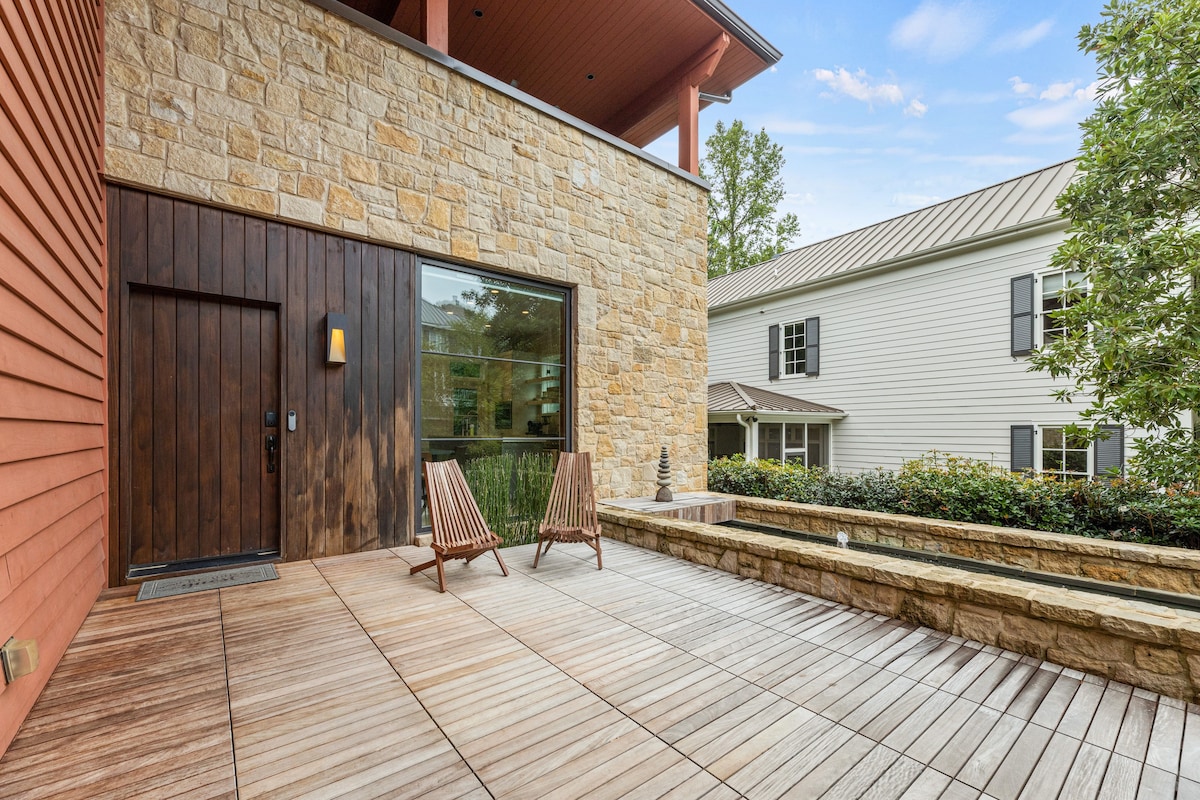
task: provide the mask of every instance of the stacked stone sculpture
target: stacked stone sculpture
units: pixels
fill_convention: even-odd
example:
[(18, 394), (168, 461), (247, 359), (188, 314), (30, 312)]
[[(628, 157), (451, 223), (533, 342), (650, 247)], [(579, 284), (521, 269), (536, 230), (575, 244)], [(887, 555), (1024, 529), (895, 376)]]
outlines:
[(669, 502), (673, 500), (673, 494), (669, 488), (671, 481), (670, 477), (671, 473), (668, 455), (667, 446), (662, 446), (660, 455), (657, 474), (658, 478), (656, 482), (659, 488), (654, 499), (659, 502)]

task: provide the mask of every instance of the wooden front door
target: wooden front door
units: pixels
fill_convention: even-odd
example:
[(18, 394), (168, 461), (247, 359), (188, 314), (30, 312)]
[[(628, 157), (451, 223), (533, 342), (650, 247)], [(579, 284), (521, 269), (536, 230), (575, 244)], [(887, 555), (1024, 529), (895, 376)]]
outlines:
[(280, 472), (284, 414), (280, 410), (279, 317), (277, 308), (214, 297), (131, 286), (129, 297), (125, 366), (122, 382), (125, 392), (125, 482), (128, 577), (276, 556), (280, 550)]

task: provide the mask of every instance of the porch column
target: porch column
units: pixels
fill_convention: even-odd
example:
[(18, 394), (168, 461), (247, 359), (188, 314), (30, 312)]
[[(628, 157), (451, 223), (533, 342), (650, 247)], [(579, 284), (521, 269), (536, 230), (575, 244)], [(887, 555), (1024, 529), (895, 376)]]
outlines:
[(699, 88), (701, 84), (712, 76), (730, 41), (728, 34), (722, 33), (703, 50), (698, 53), (682, 76), (677, 93), (678, 109), (679, 167), (693, 174), (698, 174), (698, 134)]
[(433, 48), (443, 53), (448, 53), (448, 0), (421, 0), (420, 17), (420, 37), (423, 42)]

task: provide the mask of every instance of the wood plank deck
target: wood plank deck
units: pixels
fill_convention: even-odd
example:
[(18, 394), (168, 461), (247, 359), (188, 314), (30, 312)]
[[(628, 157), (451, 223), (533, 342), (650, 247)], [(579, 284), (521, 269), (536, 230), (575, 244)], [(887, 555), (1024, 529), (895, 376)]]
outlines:
[(1200, 797), (1200, 708), (1026, 657), (606, 540), (604, 570), (596, 571), (584, 546), (557, 547), (532, 571), (533, 546), (505, 551), (512, 575), (504, 579), (490, 556), (448, 569), (446, 595), (429, 576), (408, 574), (428, 551), (406, 548), (281, 565), (279, 580), (141, 603), (117, 592), (98, 602), (0, 765), (0, 798), (705, 798), (1106, 799)]

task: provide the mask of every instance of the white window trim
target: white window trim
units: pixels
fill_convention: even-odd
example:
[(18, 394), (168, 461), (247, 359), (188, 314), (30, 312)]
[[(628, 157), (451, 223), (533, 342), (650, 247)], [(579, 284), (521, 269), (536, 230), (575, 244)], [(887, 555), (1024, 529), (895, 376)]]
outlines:
[[(1034, 471), (1039, 474), (1047, 474), (1043, 465), (1044, 439), (1043, 434), (1046, 429), (1064, 429), (1072, 425), (1079, 427), (1077, 423), (1064, 422), (1060, 423), (1034, 424)], [(1049, 473), (1064, 479), (1082, 478), (1089, 479), (1095, 474), (1095, 442), (1089, 442), (1086, 449), (1087, 463), (1086, 474), (1081, 475), (1075, 471), (1065, 475), (1063, 470)]]
[[(1044, 278), (1051, 275), (1061, 274), (1063, 271), (1059, 269), (1045, 269), (1033, 272), (1034, 280), (1033, 298), (1034, 302), (1033, 333), (1034, 350), (1043, 347), (1045, 343), (1044, 331), (1045, 325), (1045, 313), (1043, 304), (1044, 298), (1043, 294)], [(1083, 277), (1082, 283), (1085, 292), (1089, 289), (1086, 274), (1081, 273)], [(1047, 427), (1058, 427), (1053, 424)]]
[[(797, 322), (780, 324), (779, 332), (780, 346), (779, 354), (780, 358), (780, 378), (803, 377), (808, 376), (807, 367), (806, 348), (808, 337), (806, 319), (802, 319)], [(788, 328), (798, 326), (802, 329), (802, 345), (798, 348), (788, 348), (786, 344), (788, 337), (786, 332)], [(800, 354), (800, 359), (805, 362), (805, 372), (792, 371), (794, 362), (787, 354), (798, 350)]]

